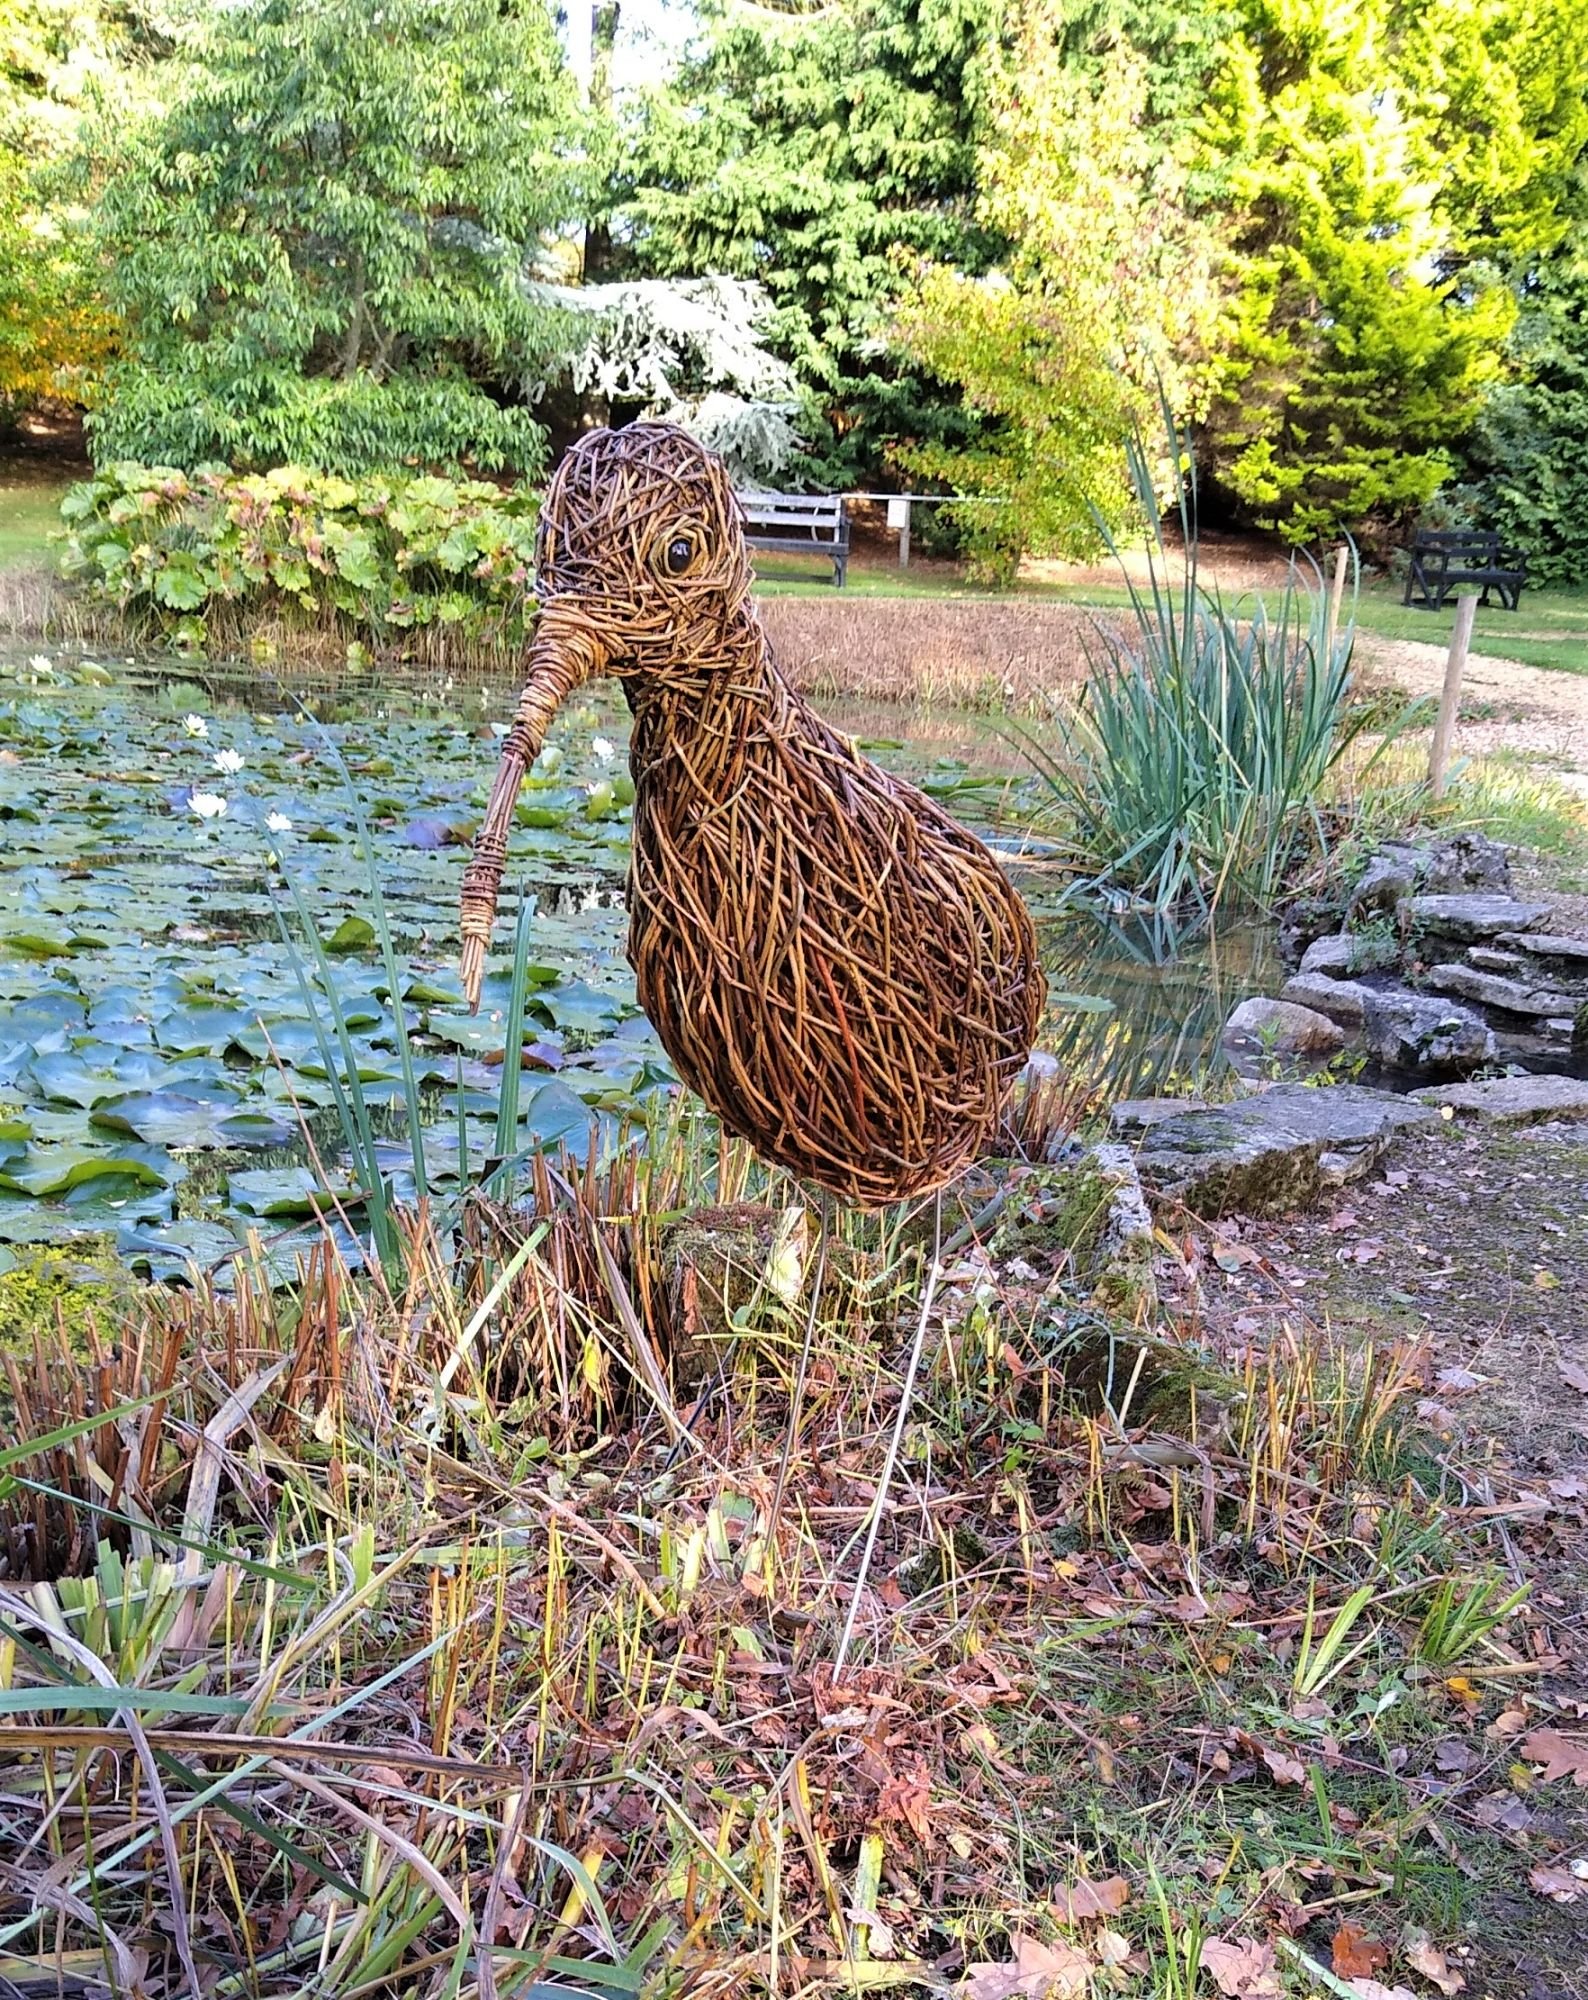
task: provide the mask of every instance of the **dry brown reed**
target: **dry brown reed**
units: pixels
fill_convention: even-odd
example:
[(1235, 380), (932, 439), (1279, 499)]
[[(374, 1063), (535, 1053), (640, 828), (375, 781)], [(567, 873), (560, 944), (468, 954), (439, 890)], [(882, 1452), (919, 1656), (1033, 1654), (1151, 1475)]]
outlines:
[[(831, 1660), (901, 1391), (899, 1357), (920, 1265), (893, 1223), (869, 1223), (871, 1253), (901, 1277), (891, 1315), (820, 1326), (803, 1405), (790, 1410), (791, 1344), (773, 1337), (725, 1395), (686, 1411), (622, 1337), (611, 1260), (633, 1305), (661, 1298), (661, 1203), (743, 1190), (731, 1162), (675, 1151), (660, 1171), (546, 1168), (530, 1216), (478, 1211), (461, 1296), (446, 1284), (447, 1251), (423, 1215), (406, 1218), (409, 1280), (400, 1297), (317, 1251), (284, 1301), (244, 1262), (233, 1293), (145, 1294), (118, 1347), (77, 1359), (47, 1343), (12, 1376), (16, 1434), (77, 1433), (9, 1461), (0, 1552), (0, 1833), (9, 1979), (61, 1978), (77, 1993), (189, 1994), (184, 1956), (237, 2000), (302, 1992), (525, 2000), (540, 1979), (610, 1994), (831, 1991), (906, 1979), (941, 1986), (945, 1934), (984, 1959), (1081, 1864), (1070, 1796), (1122, 1801), (1105, 1866), (1172, 1865), (1177, 1832), (1152, 1846), (1164, 1757), (1196, 1757), (1237, 1655), (1269, 1663), (1322, 1577), (1319, 1617), (1382, 1551), (1386, 1517), (1363, 1487), (1419, 1380), (1404, 1353), (1343, 1368), (1309, 1335), (1292, 1333), (1211, 1388), (1193, 1347), (1175, 1433), (1144, 1429), (1127, 1347), (1109, 1410), (1075, 1407), (1041, 1287), (985, 1261), (946, 1286), (921, 1373), (910, 1476), (882, 1508), (873, 1580), (857, 1604), (858, 1653), (840, 1680)], [(773, 1520), (776, 1463), (792, 1436), (787, 1501)], [(573, 1298), (606, 1330), (595, 1366)], [(1132, 1702), (1154, 1685), (1151, 1756)], [(176, 1895), (188, 1917), (184, 1941), (162, 1915)]]

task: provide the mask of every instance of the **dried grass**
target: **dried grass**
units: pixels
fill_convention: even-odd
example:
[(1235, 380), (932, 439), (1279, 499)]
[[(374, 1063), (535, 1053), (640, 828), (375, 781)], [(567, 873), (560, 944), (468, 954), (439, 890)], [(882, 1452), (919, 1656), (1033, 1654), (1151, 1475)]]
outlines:
[(936, 704), (963, 709), (1045, 715), (1073, 695), (1085, 677), (1094, 613), (1069, 605), (1001, 600), (847, 597), (837, 593), (821, 597), (781, 596), (760, 600), (757, 606), (779, 665), (800, 691), (816, 698)]
[[(1014, 1170), (1007, 1242), (957, 1249), (930, 1323), (896, 1486), (878, 1490), (920, 1295), (920, 1216), (842, 1219), (815, 1302), (809, 1263), (764, 1311), (742, 1313), (707, 1391), (684, 1395), (647, 1311), (668, 1288), (656, 1258), (680, 1202), (745, 1193), (740, 1169), (680, 1128), (609, 1174), (545, 1169), (528, 1212), (477, 1207), (460, 1278), (424, 1216), (404, 1217), (407, 1280), (393, 1291), (318, 1250), (285, 1300), (243, 1268), (233, 1295), (145, 1293), (120, 1337), (84, 1363), (47, 1345), (12, 1371), (13, 1434), (39, 1443), (0, 1452), (0, 1676), (0, 1939), (14, 1984), (59, 1976), (76, 1993), (190, 1994), (186, 1954), (223, 1995), (492, 1996), (827, 1993), (911, 1982), (942, 1992), (966, 1960), (1007, 1959), (1013, 1933), (1054, 1936), (1056, 1884), (1105, 1877), (1131, 1979), (1110, 1976), (1095, 1919), (1065, 1933), (1095, 1993), (1175, 1993), (1150, 1883), (1159, 1876), (1190, 1922), (1212, 1914), (1226, 1880), (1255, 1934), (1297, 1922), (1289, 1875), (1245, 1860), (1226, 1827), (1297, 1814), (1296, 1842), (1317, 1848), (1316, 1789), (1346, 1778), (1288, 1692), (1304, 1666), (1341, 1712), (1411, 1655), (1440, 1557), (1467, 1566), (1492, 1530), (1492, 1507), (1418, 1487), (1399, 1440), (1420, 1376), (1415, 1351), (1349, 1357), (1293, 1326), (1267, 1351), (1213, 1360), (1191, 1322), (1160, 1319), (1147, 1346), (1058, 1297), (1025, 1197), (1047, 1169)], [(1401, 1866), (1388, 1810), (1333, 1827), (1337, 1869), (1389, 1897)], [(1314, 1643), (1364, 1575), (1380, 1589), (1324, 1672)], [(1526, 1661), (1486, 1634), (1503, 1699)], [(1101, 1399), (1079, 1407), (1065, 1387), (1087, 1359)], [(876, 1520), (870, 1584), (856, 1591), (856, 1553)], [(858, 1643), (841, 1677), (833, 1654), (846, 1614)], [(1315, 1790), (1283, 1788), (1312, 1759)], [(179, 1896), (189, 1934), (163, 1917)]]

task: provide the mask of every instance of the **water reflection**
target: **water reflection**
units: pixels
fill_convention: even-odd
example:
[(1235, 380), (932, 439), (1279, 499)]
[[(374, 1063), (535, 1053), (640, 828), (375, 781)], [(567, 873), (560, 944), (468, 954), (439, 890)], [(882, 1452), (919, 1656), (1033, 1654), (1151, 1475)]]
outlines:
[(1228, 1064), (1219, 1045), (1220, 1030), (1231, 1009), (1246, 997), (1277, 992), (1285, 977), (1272, 928), (1257, 924), (1188, 930), (1161, 915), (1116, 917), (1067, 909), (1040, 922), (1043, 958), (1050, 985), (1050, 1019), (1043, 1038), (1063, 1062), (1097, 1077), (1108, 1100), (1199, 1088)]

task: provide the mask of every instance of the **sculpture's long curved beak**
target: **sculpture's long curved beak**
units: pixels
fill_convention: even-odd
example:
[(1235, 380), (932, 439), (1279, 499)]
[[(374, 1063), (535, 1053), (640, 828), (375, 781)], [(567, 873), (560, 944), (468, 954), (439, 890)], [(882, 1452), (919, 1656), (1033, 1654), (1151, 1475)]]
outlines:
[(525, 774), (538, 755), (554, 713), (576, 685), (605, 671), (609, 650), (588, 621), (577, 598), (553, 598), (543, 605), (529, 649), (527, 673), (515, 718), (503, 745), (496, 778), (463, 880), (460, 917), (461, 940), (460, 975), (470, 1010), (477, 1010), (515, 805)]

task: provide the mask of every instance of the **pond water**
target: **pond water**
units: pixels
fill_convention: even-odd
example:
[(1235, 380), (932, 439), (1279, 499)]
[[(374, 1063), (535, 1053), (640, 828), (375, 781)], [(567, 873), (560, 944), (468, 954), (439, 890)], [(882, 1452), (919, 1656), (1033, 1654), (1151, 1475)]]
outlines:
[[(314, 1213), (306, 1131), (335, 1160), (337, 1091), (346, 1071), (325, 989), (331, 988), (367, 1098), (378, 1107), (402, 1100), (393, 1000), (376, 940), (371, 868), (379, 877), (425, 1101), (424, 1167), (442, 1194), (493, 1151), (508, 992), (510, 927), (520, 892), (531, 896), (533, 1046), (519, 1099), (521, 1146), (584, 1140), (593, 1121), (612, 1124), (676, 1081), (637, 1004), (623, 946), (629, 806), (625, 711), (599, 698), (568, 706), (522, 796), (495, 957), (479, 1015), (465, 1012), (454, 969), (458, 882), (512, 705), (512, 688), (343, 690), (311, 712), (258, 673), (183, 672), (13, 649), (0, 669), (0, 1246), (108, 1233), (136, 1266), (159, 1276), (224, 1256), (250, 1228), (286, 1237)], [(1062, 886), (1038, 855), (1016, 865), (1042, 924), (1054, 1004), (1043, 1041), (1065, 1058), (1107, 1061), (1120, 1093), (1201, 1078), (1232, 1000), (1277, 985), (1280, 973), (1261, 934), (1226, 939), (1164, 962), (1164, 937), (1053, 914)], [(1035, 799), (1018, 744), (973, 719), (836, 713), (881, 761), (915, 778), (964, 818), (1003, 840)], [(383, 1151), (398, 1195), (412, 1190), (414, 1164), (405, 1120), (386, 1118)], [(309, 922), (326, 950), (323, 972), (301, 926)]]

